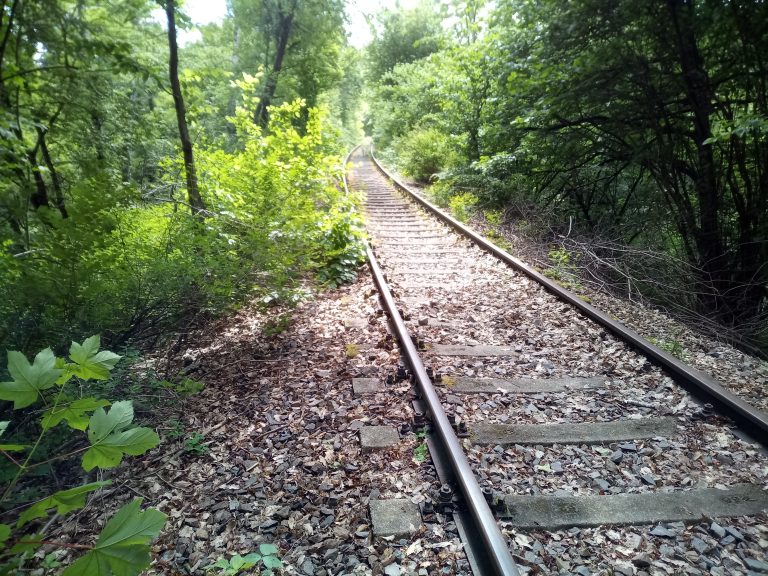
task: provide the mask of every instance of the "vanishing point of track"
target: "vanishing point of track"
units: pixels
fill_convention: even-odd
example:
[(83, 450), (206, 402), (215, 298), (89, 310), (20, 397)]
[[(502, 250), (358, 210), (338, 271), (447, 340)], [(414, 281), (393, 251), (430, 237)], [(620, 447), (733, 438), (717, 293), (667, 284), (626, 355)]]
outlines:
[[(747, 517), (768, 509), (766, 453), (753, 443), (768, 441), (768, 417), (727, 391), (719, 383), (674, 358), (438, 210), (387, 173), (360, 149), (352, 154), (351, 187), (366, 193), (367, 223), (373, 247), (368, 251), (369, 263), (394, 335), (399, 339), (408, 378), (415, 384), (414, 429), (428, 423), (430, 453), (448, 497), (437, 501), (439, 513), (453, 513), (475, 574), (519, 574), (514, 559), (524, 560), (499, 527), (554, 530), (569, 527), (694, 522), (704, 517)], [(717, 450), (717, 442), (736, 442), (754, 462), (730, 462)], [(675, 462), (689, 454), (704, 454), (701, 464), (694, 462), (688, 470), (676, 469)], [(542, 472), (529, 477), (517, 473), (532, 469)], [(562, 451), (570, 454), (564, 465), (557, 457)]]

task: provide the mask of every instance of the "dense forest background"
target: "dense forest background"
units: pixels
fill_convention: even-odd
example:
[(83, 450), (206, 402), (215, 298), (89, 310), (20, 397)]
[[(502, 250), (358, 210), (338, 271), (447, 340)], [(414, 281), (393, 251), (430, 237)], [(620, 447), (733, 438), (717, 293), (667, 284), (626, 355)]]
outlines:
[(199, 27), (200, 39), (180, 45), (168, 28), (192, 28), (182, 3), (135, 0), (4, 0), (0, 6), (0, 346), (28, 349), (100, 330), (113, 342), (156, 339), (181, 321), (222, 312), (256, 294), (269, 302), (293, 299), (308, 273), (332, 284), (349, 277), (360, 257), (354, 199), (341, 197), (336, 186), (345, 150), (363, 138), (361, 118), (380, 152), (415, 179), (431, 184), (439, 201), (552, 247), (556, 262), (578, 270), (586, 281), (665, 308), (702, 329), (724, 335), (753, 351), (768, 348), (768, 182), (767, 7), (764, 2), (667, 0), (657, 2), (428, 0), (369, 14), (370, 44), (361, 50), (348, 45), (343, 0), (230, 0), (224, 22)]
[(662, 306), (694, 326), (765, 354), (768, 344), (768, 4), (756, 1), (676, 0), (649, 2), (585, 0), (573, 1), (477, 1), (421, 4), (416, 9), (387, 12), (379, 16), (380, 32), (368, 51), (367, 79), (371, 87), (369, 128), (382, 153), (413, 178), (433, 184), (437, 198), (461, 213), (482, 213), (491, 225), (505, 224), (513, 233), (552, 245), (551, 259), (556, 266), (577, 269), (582, 280), (644, 302)]
[(139, 340), (150, 344), (178, 323), (219, 313), (255, 295), (267, 302), (294, 299), (308, 273), (331, 285), (349, 277), (360, 260), (359, 222), (352, 213), (355, 199), (342, 196), (337, 185), (348, 143), (359, 138), (351, 112), (360, 79), (356, 67), (359, 57), (346, 43), (344, 7), (342, 0), (232, 0), (225, 21), (200, 28), (202, 39), (179, 46), (178, 30), (191, 27), (182, 3), (135, 0), (1, 0), (0, 11), (0, 348), (27, 350), (68, 343), (71, 338), (101, 332), (113, 346)]

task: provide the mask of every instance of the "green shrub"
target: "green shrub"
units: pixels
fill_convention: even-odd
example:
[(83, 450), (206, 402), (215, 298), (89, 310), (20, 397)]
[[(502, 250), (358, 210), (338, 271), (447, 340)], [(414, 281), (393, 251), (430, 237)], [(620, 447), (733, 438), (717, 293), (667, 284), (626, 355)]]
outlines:
[[(290, 302), (301, 281), (311, 272), (329, 286), (352, 280), (364, 254), (361, 240), (363, 227), (357, 211), (359, 196), (345, 194), (338, 185), (343, 167), (341, 146), (322, 109), (308, 110), (301, 100), (273, 108), (268, 132), (253, 123), (254, 79), (246, 78), (238, 83), (246, 98), (232, 119), (242, 145), (232, 151), (202, 144), (196, 148), (201, 190), (209, 210), (203, 223), (191, 216), (177, 187), (178, 174), (183, 172), (180, 157), (163, 161), (164, 177), (155, 190), (143, 192), (107, 177), (80, 180), (68, 206), (70, 217), (44, 223), (33, 213), (27, 237), (0, 226), (0, 251), (0, 346), (32, 350), (48, 342), (56, 347), (97, 327), (112, 339), (161, 334), (194, 313), (219, 314), (254, 296)], [(306, 118), (302, 131), (297, 126)]]
[(398, 161), (398, 166), (408, 175), (420, 182), (430, 182), (434, 176), (458, 163), (460, 159), (458, 148), (449, 137), (439, 130), (434, 128), (418, 128), (395, 140), (393, 147)]
[[(55, 492), (30, 504), (29, 492), (24, 485), (25, 478), (55, 462), (72, 462), (78, 458), (84, 472), (118, 467), (125, 455), (141, 455), (158, 445), (160, 440), (153, 429), (133, 425), (134, 412), (131, 400), (113, 402), (82, 394), (90, 381), (106, 380), (120, 357), (108, 351), (99, 351), (100, 338), (94, 335), (82, 343), (72, 342), (68, 359), (55, 357), (50, 347), (39, 352), (31, 363), (20, 351), (8, 351), (8, 370), (11, 381), (0, 383), (0, 399), (13, 402), (14, 418), (0, 423), (0, 436), (8, 432), (12, 438), (0, 446), (0, 451), (15, 472), (9, 476), (0, 503), (7, 516), (15, 517), (12, 524), (0, 524), (0, 574), (21, 573), (30, 555), (44, 545), (62, 548), (82, 548), (86, 552), (63, 572), (63, 576), (88, 576), (107, 573), (135, 576), (150, 565), (149, 542), (158, 535), (167, 517), (156, 509), (140, 510), (141, 499), (135, 499), (121, 507), (107, 523), (93, 545), (51, 541), (41, 532), (39, 519), (47, 520), (52, 509), (62, 516), (85, 506), (87, 496), (107, 485), (109, 481), (95, 481)], [(74, 434), (84, 436), (85, 446), (73, 449), (41, 450), (50, 438), (65, 439)], [(36, 422), (32, 434), (28, 433), (30, 422)], [(29, 524), (37, 529), (30, 533)]]
[(458, 220), (465, 223), (469, 221), (478, 202), (477, 197), (471, 193), (467, 192), (464, 192), (451, 197), (448, 204), (451, 211)]

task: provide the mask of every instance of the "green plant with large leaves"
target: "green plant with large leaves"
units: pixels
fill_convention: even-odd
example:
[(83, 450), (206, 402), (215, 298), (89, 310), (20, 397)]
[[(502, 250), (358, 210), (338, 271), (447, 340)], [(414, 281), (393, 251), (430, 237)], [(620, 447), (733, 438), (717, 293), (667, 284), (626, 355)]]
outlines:
[[(40, 351), (31, 362), (20, 352), (8, 351), (8, 371), (12, 380), (0, 383), (0, 399), (12, 402), (14, 411), (26, 410), (24, 416), (39, 415), (39, 432), (32, 443), (13, 442), (0, 444), (0, 451), (16, 468), (16, 472), (6, 487), (0, 499), (1, 506), (17, 501), (14, 497), (25, 475), (53, 462), (69, 460), (82, 454), (81, 466), (86, 471), (118, 467), (124, 455), (142, 455), (159, 444), (159, 436), (150, 428), (133, 425), (134, 413), (131, 401), (111, 402), (93, 397), (78, 397), (83, 384), (92, 380), (105, 380), (121, 357), (109, 351), (100, 351), (100, 336), (92, 336), (81, 343), (73, 342), (69, 350), (69, 359), (57, 358), (50, 348)], [(165, 522), (165, 515), (154, 509), (140, 510), (141, 499), (135, 499), (121, 507), (107, 523), (93, 545), (74, 545), (87, 551), (62, 573), (67, 576), (123, 576), (136, 575), (150, 564), (149, 542), (158, 535)], [(85, 506), (87, 496), (107, 485), (109, 481), (96, 481), (56, 492), (25, 507), (17, 508), (18, 516), (13, 524), (0, 524), (0, 574), (13, 574), (22, 569), (29, 556), (43, 545), (73, 547), (71, 543), (49, 541), (44, 533), (28, 533), (25, 527), (36, 520), (48, 518), (51, 510), (62, 516)], [(55, 430), (59, 436), (74, 432), (85, 433), (82, 439), (74, 438), (76, 449), (53, 455), (38, 456), (43, 439)], [(0, 422), (0, 437), (10, 429), (15, 434), (12, 421)]]

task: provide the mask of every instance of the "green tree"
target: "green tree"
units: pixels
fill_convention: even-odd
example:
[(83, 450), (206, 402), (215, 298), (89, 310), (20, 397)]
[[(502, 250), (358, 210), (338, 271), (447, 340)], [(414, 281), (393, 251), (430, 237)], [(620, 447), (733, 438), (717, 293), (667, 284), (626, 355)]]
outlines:
[(443, 15), (436, 3), (429, 0), (422, 0), (415, 8), (384, 10), (371, 18), (370, 23), (373, 39), (367, 49), (367, 57), (368, 77), (372, 83), (382, 82), (387, 73), (392, 71), (396, 65), (417, 61), (438, 50), (441, 46), (444, 35), (441, 24)]
[(339, 0), (261, 0), (257, 2), (233, 0), (231, 6), (234, 23), (235, 74), (263, 72), (258, 105), (255, 111), (257, 123), (263, 127), (268, 123), (268, 107), (302, 97), (311, 107), (317, 105), (319, 94), (332, 88), (340, 80), (339, 63), (340, 50), (345, 41), (343, 2)]
[[(526, 4), (525, 10), (508, 15), (507, 26), (522, 27), (531, 35), (518, 56), (532, 65), (510, 72), (506, 84), (511, 91), (528, 90), (529, 109), (509, 108), (523, 130), (534, 130), (536, 135), (527, 139), (550, 141), (560, 154), (547, 153), (550, 169), (548, 187), (562, 186), (561, 193), (573, 198), (587, 219), (594, 219), (606, 205), (604, 199), (619, 186), (626, 196), (612, 215), (621, 217), (628, 204), (637, 199), (640, 208), (654, 202), (645, 195), (632, 196), (639, 190), (657, 192), (672, 214), (667, 224), (684, 255), (698, 271), (696, 281), (702, 289), (698, 307), (712, 317), (734, 325), (757, 315), (765, 297), (767, 188), (760, 183), (766, 143), (764, 79), (759, 79), (766, 39), (764, 34), (747, 35), (755, 22), (767, 21), (766, 6), (749, 3), (727, 6), (714, 2), (669, 2), (647, 6), (622, 1), (608, 5), (594, 2)], [(556, 171), (577, 184), (576, 188), (555, 175)], [(634, 224), (639, 228), (647, 224), (638, 218)]]

